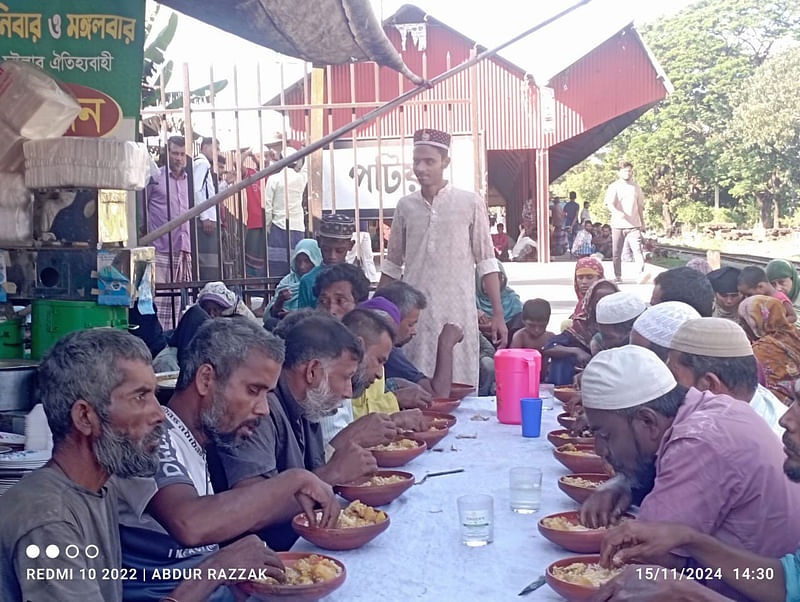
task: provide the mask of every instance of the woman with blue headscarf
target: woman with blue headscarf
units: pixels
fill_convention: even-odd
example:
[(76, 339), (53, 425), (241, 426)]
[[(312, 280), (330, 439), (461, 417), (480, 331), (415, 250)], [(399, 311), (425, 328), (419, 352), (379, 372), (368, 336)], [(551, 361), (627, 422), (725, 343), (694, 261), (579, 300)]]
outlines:
[[(508, 341), (510, 342), (514, 333), (522, 327), (522, 311), (523, 307), (519, 296), (513, 289), (508, 286), (508, 280), (502, 263), (498, 261), (498, 265), (500, 274), (500, 288), (501, 300), (504, 313), (504, 317), (508, 330)], [(476, 273), (476, 300), (479, 313), (479, 325), (486, 323), (486, 318), (491, 319), (493, 315), (493, 310), (491, 302), (488, 296), (483, 289), (482, 280)]]
[(303, 239), (296, 244), (291, 258), (290, 271), (278, 284), (274, 295), (267, 307), (265, 315), (265, 322), (270, 318), (282, 318), (289, 312), (299, 309), (299, 288), (301, 278), (315, 267), (322, 265), (322, 255), (316, 239)]

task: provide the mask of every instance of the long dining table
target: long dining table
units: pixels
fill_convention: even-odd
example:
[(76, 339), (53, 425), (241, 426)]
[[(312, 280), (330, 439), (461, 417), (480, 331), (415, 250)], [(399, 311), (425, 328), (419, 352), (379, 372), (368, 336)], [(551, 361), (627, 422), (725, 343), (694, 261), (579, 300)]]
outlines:
[[(521, 590), (544, 574), (547, 565), (561, 558), (576, 555), (548, 541), (538, 532), (537, 523), (541, 516), (580, 508), (557, 485), (558, 478), (570, 472), (553, 457), (553, 445), (546, 439), (547, 432), (561, 428), (555, 418), (563, 410), (560, 403), (552, 397), (544, 397), (540, 438), (523, 438), (520, 425), (508, 425), (497, 422), (495, 397), (468, 397), (451, 413), (459, 419), (444, 439), (432, 449), (397, 469), (413, 473), (418, 481), (428, 473), (463, 467), (464, 472), (429, 478), (424, 483), (413, 486), (390, 504), (382, 507), (392, 522), (386, 531), (359, 549), (347, 551), (325, 551), (300, 538), (291, 551), (323, 553), (344, 562), (347, 572), (345, 584), (324, 599), (333, 602), (423, 600), (452, 601), (495, 600), (564, 600), (546, 585), (522, 597), (517, 597)], [(461, 544), (457, 502), (459, 495), (486, 492), (494, 497), (494, 539), (489, 545), (473, 548)], [(512, 512), (509, 502), (509, 469), (516, 466), (538, 467), (543, 473), (540, 511), (525, 515)]]

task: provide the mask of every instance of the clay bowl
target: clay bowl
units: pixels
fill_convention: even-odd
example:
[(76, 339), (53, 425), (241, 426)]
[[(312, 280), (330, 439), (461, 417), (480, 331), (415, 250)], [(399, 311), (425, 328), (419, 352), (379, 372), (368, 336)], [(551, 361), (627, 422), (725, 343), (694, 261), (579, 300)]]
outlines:
[(476, 391), (475, 387), (471, 385), (459, 383), (452, 383), (449, 398), (452, 400), (460, 400), (472, 394)]
[(578, 397), (582, 393), (573, 386), (559, 386), (554, 388), (554, 396), (560, 401), (565, 404), (570, 403), (573, 399)]
[[(597, 489), (594, 488), (582, 487), (562, 481), (566, 477), (561, 477), (558, 482), (558, 487), (568, 496), (575, 501), (581, 504)], [(578, 473), (567, 475), (569, 477), (580, 478), (597, 483), (602, 483), (608, 480), (610, 476), (606, 474), (594, 473)]]
[(448, 429), (453, 427), (457, 422), (457, 418), (449, 413), (444, 413), (432, 410), (427, 410), (422, 410), (423, 415), (433, 420), (441, 420), (445, 422), (440, 426), (446, 426)]
[(380, 506), (388, 504), (414, 485), (415, 479), (411, 473), (391, 470), (380, 470), (374, 473), (378, 476), (388, 477), (394, 475), (404, 477), (403, 481), (380, 486), (366, 486), (361, 483), (355, 483), (343, 484), (334, 486), (334, 491), (348, 501), (360, 500), (365, 504), (372, 506)]
[(569, 413), (565, 412), (558, 415), (557, 420), (561, 426), (568, 430), (572, 428), (578, 418), (569, 415)]
[(359, 548), (373, 539), (388, 528), (390, 521), (388, 515), (385, 520), (379, 523), (361, 527), (341, 528), (326, 528), (312, 527), (308, 525), (308, 520), (304, 513), (300, 513), (292, 519), (292, 527), (297, 534), (320, 548), (331, 550), (349, 550)]
[(573, 473), (606, 473), (605, 465), (601, 457), (594, 453), (594, 446), (590, 445), (576, 445), (579, 451), (586, 452), (587, 455), (580, 455), (563, 451), (563, 446), (554, 449), (553, 453), (555, 458)]
[(454, 399), (434, 398), (431, 403), (430, 410), (441, 413), (448, 413), (452, 411), (458, 407), (461, 403), (460, 399), (452, 400)]
[(382, 450), (370, 449), (376, 460), (378, 466), (383, 467), (390, 468), (402, 466), (423, 453), (427, 448), (426, 443), (413, 437), (402, 437), (400, 438), (411, 439), (418, 443), (417, 447), (408, 449), (398, 450)]
[[(548, 540), (570, 551), (578, 553), (599, 553), (601, 548), (602, 540), (608, 529), (594, 529), (583, 531), (571, 531), (552, 528), (544, 525), (543, 521), (548, 518), (563, 517), (574, 523), (580, 523), (580, 513), (576, 510), (548, 515), (539, 520), (538, 525), (539, 532)], [(626, 518), (633, 519), (633, 515), (625, 514)]]
[[(346, 569), (342, 562), (329, 556), (319, 554), (317, 555), (332, 561), (340, 567), (341, 572), (337, 577), (323, 582), (306, 585), (286, 585), (261, 583), (249, 581), (240, 583), (238, 587), (258, 600), (271, 601), (289, 599), (293, 602), (309, 602), (318, 600), (328, 595), (341, 586), (346, 578)], [(285, 566), (291, 567), (299, 560), (311, 554), (303, 552), (276, 552)]]
[(556, 430), (548, 433), (547, 438), (556, 448), (566, 444), (571, 443), (575, 445), (589, 445), (594, 446), (594, 437), (574, 437), (570, 435), (568, 430)]
[(429, 451), (437, 444), (449, 433), (449, 428), (444, 427), (442, 428), (436, 428), (423, 431), (410, 431), (405, 433), (405, 435), (425, 442)]
[(557, 593), (570, 602), (581, 602), (589, 599), (596, 594), (599, 589), (594, 587), (570, 583), (557, 578), (553, 573), (553, 567), (566, 566), (575, 563), (599, 563), (599, 555), (594, 555), (573, 556), (561, 559), (549, 565), (546, 571), (545, 576), (546, 583)]

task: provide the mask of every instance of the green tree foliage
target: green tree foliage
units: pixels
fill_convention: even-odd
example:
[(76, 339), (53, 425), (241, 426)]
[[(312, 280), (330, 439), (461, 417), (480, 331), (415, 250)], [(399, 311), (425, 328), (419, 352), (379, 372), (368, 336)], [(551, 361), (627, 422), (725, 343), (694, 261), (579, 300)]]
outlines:
[(800, 47), (792, 47), (763, 62), (734, 97), (736, 102), (727, 137), (727, 148), (722, 157), (728, 173), (725, 181), (733, 195), (746, 199), (754, 199), (760, 211), (760, 219), (765, 226), (778, 226), (779, 213), (793, 213), (797, 205), (800, 182), (800, 81)]
[[(712, 205), (715, 185), (722, 183), (739, 199), (745, 201), (746, 191), (735, 187), (741, 166), (734, 164), (731, 148), (740, 144), (751, 145), (749, 140), (734, 141), (730, 134), (739, 97), (739, 90), (780, 45), (800, 35), (800, 0), (702, 0), (673, 16), (661, 19), (643, 29), (642, 34), (674, 85), (675, 91), (613, 140), (605, 157), (605, 161), (624, 157), (634, 163), (635, 175), (647, 198), (646, 218), (649, 225), (660, 214), (662, 227), (669, 231), (682, 205), (696, 202)], [(615, 171), (616, 165), (602, 168), (604, 172)], [(563, 181), (573, 179), (571, 171)], [(697, 214), (687, 210), (682, 215)]]

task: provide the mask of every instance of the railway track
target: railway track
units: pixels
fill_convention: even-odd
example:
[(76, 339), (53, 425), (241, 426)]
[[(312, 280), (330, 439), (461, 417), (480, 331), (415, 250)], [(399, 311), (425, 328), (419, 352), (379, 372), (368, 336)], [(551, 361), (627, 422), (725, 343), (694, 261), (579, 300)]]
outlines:
[[(723, 262), (744, 265), (755, 265), (763, 267), (774, 257), (769, 257), (741, 254), (720, 253), (720, 257)], [(706, 257), (707, 250), (682, 246), (659, 244), (655, 247), (666, 256), (675, 256)], [(800, 262), (792, 261), (796, 268), (800, 268)]]

